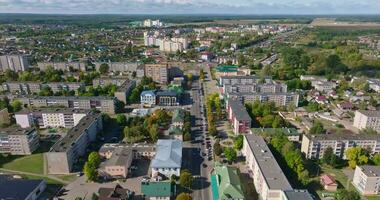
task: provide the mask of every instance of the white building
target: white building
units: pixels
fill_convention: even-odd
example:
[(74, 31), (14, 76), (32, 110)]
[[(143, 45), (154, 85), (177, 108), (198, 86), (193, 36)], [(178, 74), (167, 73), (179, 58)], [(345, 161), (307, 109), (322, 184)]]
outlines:
[(354, 122), (353, 124), (356, 128), (361, 129), (370, 128), (378, 132), (380, 132), (380, 111), (379, 111), (360, 110), (359, 110), (355, 112)]
[(364, 165), (362, 166), (356, 166), (355, 173), (354, 172), (353, 182), (352, 182), (355, 187), (360, 193), (362, 195), (376, 195), (380, 194), (380, 166), (374, 166)]
[(156, 150), (156, 154), (154, 158), (151, 163), (152, 177), (156, 177), (161, 175), (165, 176), (169, 178), (173, 175), (180, 176), (181, 165), (182, 161), (182, 141), (176, 140), (159, 140), (157, 141)]
[(155, 20), (148, 19), (144, 20), (143, 25), (145, 27), (162, 27), (163, 25), (163, 21), (162, 23), (159, 19)]
[(31, 127), (37, 124), (41, 128), (45, 128), (52, 127), (56, 128), (60, 127), (65, 128), (71, 128), (77, 125), (82, 118), (86, 116), (89, 112), (89, 110), (80, 109), (58, 108), (38, 108), (34, 109), (27, 109), (19, 112), (15, 114), (16, 123), (23, 128)]

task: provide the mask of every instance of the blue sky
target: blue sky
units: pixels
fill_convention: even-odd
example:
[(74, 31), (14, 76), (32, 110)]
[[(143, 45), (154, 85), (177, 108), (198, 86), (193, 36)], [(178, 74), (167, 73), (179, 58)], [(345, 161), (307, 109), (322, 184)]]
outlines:
[(38, 13), (61, 14), (94, 14), (98, 13), (111, 14), (203, 14), (207, 13), (212, 14), (380, 14), (380, 0), (0, 0), (0, 13)]

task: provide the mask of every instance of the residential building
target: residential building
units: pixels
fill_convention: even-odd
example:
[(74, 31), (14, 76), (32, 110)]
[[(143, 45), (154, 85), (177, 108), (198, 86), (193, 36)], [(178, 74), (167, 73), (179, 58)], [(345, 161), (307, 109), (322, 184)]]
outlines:
[(74, 163), (76, 163), (79, 157), (85, 155), (87, 150), (88, 145), (92, 142), (95, 141), (97, 133), (103, 129), (103, 125), (102, 118), (100, 113), (90, 113), (79, 121), (78, 125), (69, 130), (65, 137), (61, 139), (51, 147), (50, 151), (45, 154), (47, 166), (47, 172), (50, 174), (67, 174), (72, 172)]
[(180, 176), (180, 173), (182, 161), (182, 141), (176, 140), (158, 140), (156, 146), (156, 154), (154, 158), (151, 163), (152, 177), (163, 176), (165, 176), (169, 178), (173, 175)]
[(6, 154), (17, 155), (29, 155), (33, 153), (39, 146), (39, 136), (35, 128), (30, 128), (24, 129), (16, 127), (7, 127), (9, 128), (4, 128), (0, 129), (0, 153)]
[(55, 93), (65, 91), (76, 91), (76, 92), (80, 89), (85, 89), (85, 85), (84, 83), (76, 82), (60, 82), (58, 83), (48, 83), (42, 84), (42, 88), (44, 87), (48, 87)]
[(293, 190), (285, 175), (282, 171), (276, 160), (262, 137), (258, 135), (253, 134), (249, 134), (244, 136), (242, 154), (246, 159), (246, 164), (249, 169), (249, 174), (252, 176), (254, 185), (256, 190), (259, 195), (259, 199), (266, 200), (282, 200), (283, 192), (289, 190)]
[(305, 155), (306, 158), (311, 159), (318, 159), (322, 158), (325, 150), (330, 146), (333, 150), (334, 154), (341, 158), (345, 159), (346, 157), (345, 153), (349, 148), (356, 147), (361, 147), (368, 150), (372, 153), (380, 153), (380, 138), (376, 135), (354, 134), (350, 134), (347, 133), (343, 134), (323, 134), (315, 135), (307, 134), (303, 135), (302, 140), (301, 150)]
[(98, 192), (99, 196), (99, 200), (128, 200), (132, 199), (133, 195), (133, 192), (125, 188), (124, 188), (118, 184), (117, 184), (112, 188), (102, 188), (104, 187), (99, 188)]
[(363, 195), (379, 195), (380, 193), (380, 166), (361, 165), (363, 166), (356, 166), (354, 175), (352, 183), (362, 196)]
[(215, 68), (216, 72), (215, 70), (215, 75), (216, 77), (229, 76), (237, 76), (238, 74), (238, 66), (234, 65), (219, 65)]
[(160, 51), (169, 52), (175, 52), (179, 51), (181, 52), (187, 49), (189, 43), (187, 39), (185, 38), (173, 38), (167, 39), (169, 38), (165, 38), (160, 40), (159, 40), (158, 44)]
[(37, 66), (41, 71), (45, 71), (50, 67), (56, 70), (69, 71), (86, 71), (86, 64), (82, 62), (39, 62), (38, 61)]
[(245, 192), (243, 191), (239, 176), (237, 169), (219, 164), (216, 164), (211, 174), (212, 195), (212, 199), (215, 200), (225, 200), (229, 199), (234, 200), (244, 200), (246, 199), (245, 194)]
[(242, 84), (224, 84), (221, 88), (221, 92), (222, 94), (235, 93), (285, 93), (287, 92), (287, 88), (286, 84), (281, 84), (273, 82), (269, 83), (262, 83)]
[(0, 112), (0, 125), (3, 124), (3, 125), (6, 124), (10, 124), (10, 118), (9, 113), (7, 108), (3, 108), (5, 109), (1, 109)]
[(143, 195), (145, 199), (152, 200), (170, 200), (174, 197), (176, 196), (176, 185), (171, 183), (170, 181), (142, 181), (141, 184), (141, 192)]
[(19, 112), (15, 113), (16, 122), (20, 127), (25, 128), (36, 126), (40, 128), (47, 128), (51, 127), (56, 128), (62, 127), (63, 128), (71, 128), (77, 125), (82, 118), (86, 116), (89, 112), (89, 110), (80, 109), (60, 108), (35, 108), (31, 109), (25, 109)]
[(3, 55), (1, 56), (0, 57), (0, 71), (3, 72), (4, 72), (9, 69), (9, 70), (17, 72), (22, 71), (29, 69), (29, 64), (26, 56), (24, 55)]
[(361, 110), (357, 110), (355, 113), (355, 115), (353, 125), (357, 128), (361, 130), (361, 129), (370, 128), (378, 132), (380, 132), (380, 111)]
[(309, 81), (311, 82), (312, 86), (316, 85), (319, 82), (326, 82), (328, 81), (327, 78), (326, 78), (322, 76), (305, 75), (301, 75), (300, 78), (300, 80)]
[(117, 90), (114, 94), (115, 97), (122, 102), (124, 102), (126, 105), (128, 102), (128, 97), (130, 93), (136, 86), (136, 81), (132, 80), (126, 80)]
[(184, 125), (185, 115), (185, 110), (178, 108), (173, 111), (172, 121), (172, 125), (173, 127), (177, 127), (181, 129), (182, 129)]
[(32, 97), (24, 96), (20, 96), (13, 99), (21, 101), (25, 105), (38, 108), (43, 107), (62, 107), (78, 109), (98, 109), (99, 111), (111, 114), (115, 114), (116, 110), (115, 106), (117, 99), (113, 97), (94, 96), (90, 97), (63, 96), (30, 96)]
[(139, 159), (144, 158), (149, 159), (153, 158), (156, 152), (155, 149), (155, 145), (142, 143), (141, 144), (137, 143), (131, 144), (133, 145), (126, 144), (108, 143), (104, 143), (98, 152), (101, 157), (103, 157), (108, 160), (109, 159), (114, 155), (114, 152), (121, 152), (122, 150), (127, 149), (133, 153), (132, 156), (134, 157), (131, 159)]
[(338, 85), (334, 82), (330, 81), (315, 81), (317, 82), (312, 82), (312, 86), (318, 91), (326, 93), (332, 92), (336, 87)]
[(41, 194), (45, 191), (46, 187), (46, 183), (43, 179), (37, 180), (29, 180), (20, 178), (16, 178), (9, 175), (4, 175), (0, 174), (0, 198), (4, 200), (36, 200), (40, 198)]
[(264, 79), (260, 78), (262, 77), (251, 75), (253, 76), (220, 76), (219, 80), (219, 84), (220, 86), (229, 85), (249, 85), (256, 84), (260, 83), (260, 80), (263, 80), (263, 83), (272, 83), (273, 81), (271, 77), (264, 77)]
[(306, 190), (302, 190), (296, 189), (294, 190), (288, 190), (283, 192), (282, 195), (282, 200), (312, 200), (316, 199)]
[(162, 27), (163, 25), (163, 21), (162, 23), (159, 19), (155, 20), (148, 19), (144, 20), (143, 25), (145, 27)]
[(123, 85), (128, 79), (127, 77), (101, 77), (96, 79), (95, 79), (92, 81), (93, 87), (97, 87), (99, 86), (103, 87), (107, 85), (115, 85), (119, 87)]
[(283, 135), (287, 137), (289, 141), (296, 142), (300, 142), (300, 138), (301, 134), (294, 128), (288, 128), (285, 127), (281, 128), (253, 128), (250, 130), (250, 134), (255, 134), (259, 135), (272, 137), (273, 136), (279, 135)]
[(105, 162), (101, 163), (99, 171), (99, 174), (104, 177), (121, 178), (127, 178), (128, 172), (129, 172), (129, 168), (131, 165), (133, 157), (133, 153), (131, 149), (121, 147), (123, 148), (115, 148), (115, 149), (111, 154), (111, 155)]
[(232, 126), (234, 134), (244, 134), (249, 132), (251, 126), (252, 120), (247, 111), (245, 107), (240, 101), (232, 99), (229, 99), (227, 103), (227, 108), (228, 118)]
[(380, 92), (380, 79), (375, 79), (371, 78), (366, 81), (369, 83), (370, 90), (371, 89), (377, 92)]
[(299, 95), (296, 93), (249, 93), (251, 92), (245, 93), (236, 93), (232, 92), (226, 95), (227, 98), (231, 98), (240, 100), (244, 104), (250, 103), (254, 103), (255, 101), (264, 102), (274, 102), (277, 107), (292, 105), (293, 105), (298, 108)]
[(162, 106), (176, 106), (180, 105), (181, 96), (176, 92), (175, 91), (171, 91), (167, 90), (168, 91), (157, 91), (156, 94), (157, 101), (157, 105)]
[(156, 95), (154, 90), (150, 90), (148, 91), (143, 91), (140, 95), (140, 101), (143, 107), (152, 107), (156, 105)]
[[(137, 68), (140, 64), (136, 62), (108, 62), (103, 64), (107, 64), (109, 67), (109, 71), (112, 72), (121, 72), (125, 74), (132, 75), (134, 71), (135, 72)], [(97, 62), (93, 64), (95, 64), (95, 67), (96, 71), (99, 71), (100, 67), (103, 63), (99, 62)]]
[(163, 84), (164, 84), (168, 83), (169, 79), (169, 75), (168, 64), (146, 64), (145, 67), (145, 76), (150, 77), (154, 80), (153, 81)]
[(334, 178), (335, 177), (333, 177), (329, 175), (325, 174), (320, 177), (320, 182), (322, 186), (323, 186), (325, 190), (334, 192), (335, 191), (337, 190), (338, 185)]

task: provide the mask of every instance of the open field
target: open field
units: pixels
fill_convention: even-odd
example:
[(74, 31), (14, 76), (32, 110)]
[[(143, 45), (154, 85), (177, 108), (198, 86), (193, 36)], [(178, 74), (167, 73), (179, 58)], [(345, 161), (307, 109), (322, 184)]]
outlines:
[(352, 29), (352, 28), (361, 29), (375, 29), (380, 28), (380, 23), (374, 22), (348, 22), (336, 21), (335, 19), (325, 18), (315, 18), (311, 24), (312, 26), (321, 27), (341, 28)]
[(4, 163), (1, 167), (6, 169), (18, 171), (22, 172), (26, 172), (38, 174), (43, 174), (43, 154), (41, 153), (37, 154), (35, 154), (27, 156), (20, 157), (10, 161), (11, 162)]

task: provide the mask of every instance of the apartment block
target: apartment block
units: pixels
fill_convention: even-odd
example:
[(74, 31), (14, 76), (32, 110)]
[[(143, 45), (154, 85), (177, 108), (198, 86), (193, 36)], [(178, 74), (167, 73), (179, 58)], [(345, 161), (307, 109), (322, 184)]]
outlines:
[[(261, 82), (259, 81), (263, 79), (262, 78), (258, 76), (221, 76), (219, 79), (219, 84), (220, 86), (229, 85), (248, 85), (257, 84)], [(262, 80), (264, 80), (264, 83), (270, 83), (272, 82), (272, 78), (270, 77), (266, 77)]]
[[(121, 72), (126, 73), (131, 75), (136, 70), (139, 65), (139, 63), (135, 62), (109, 62), (104, 64), (108, 64), (109, 68), (109, 71), (114, 72)], [(100, 65), (104, 63), (97, 62), (95, 64), (94, 62), (96, 71), (99, 71)]]
[(122, 102), (124, 102), (126, 105), (128, 102), (128, 97), (130, 93), (136, 86), (136, 81), (132, 80), (126, 80), (117, 90), (114, 94), (115, 97)]
[(355, 115), (353, 125), (357, 128), (361, 130), (361, 129), (370, 128), (378, 132), (380, 132), (380, 111), (361, 110), (359, 110), (355, 112)]
[(71, 128), (77, 125), (81, 119), (87, 115), (91, 111), (82, 109), (58, 108), (34, 108), (32, 109), (26, 109), (16, 113), (15, 114), (16, 123), (22, 128), (26, 128), (34, 126), (38, 126), (40, 128), (47, 128), (51, 127), (58, 128), (60, 127), (65, 128)]
[(249, 134), (244, 136), (243, 146), (242, 150), (242, 154), (246, 159), (246, 164), (253, 179), (254, 185), (256, 190), (259, 195), (259, 199), (266, 200), (283, 200), (283, 191), (293, 190), (285, 175), (281, 169), (269, 148), (262, 137), (258, 135), (253, 135)]
[(49, 152), (45, 153), (47, 164), (47, 170), (49, 174), (67, 174), (73, 171), (73, 166), (78, 160), (78, 158), (85, 155), (88, 146), (91, 142), (95, 141), (97, 133), (103, 129), (103, 125), (102, 118), (100, 113), (89, 113), (86, 117), (82, 118), (76, 126), (69, 130), (65, 137), (64, 137), (52, 146)]
[(7, 82), (2, 85), (4, 91), (7, 91), (13, 94), (20, 94), (24, 95), (29, 94), (38, 94), (41, 90), (42, 89), (46, 87), (50, 88), (54, 93), (62, 91), (72, 91), (70, 90), (76, 91), (81, 88), (85, 87), (84, 83), (67, 82), (65, 83), (60, 82), (54, 83), (29, 82)]
[(29, 155), (37, 149), (39, 145), (39, 136), (35, 128), (29, 128), (25, 129), (16, 127), (10, 127), (12, 128), (8, 128), (0, 129), (0, 153), (15, 155)]
[(347, 149), (355, 147), (361, 147), (370, 150), (371, 154), (380, 152), (380, 139), (377, 135), (349, 134), (331, 134), (315, 135), (305, 134), (302, 138), (301, 150), (305, 155), (306, 158), (311, 159), (318, 159), (322, 158), (325, 150), (330, 146), (333, 150), (334, 154), (341, 158), (346, 159), (345, 153)]
[(233, 132), (236, 134), (244, 134), (249, 133), (252, 121), (245, 107), (240, 101), (232, 99), (229, 99), (227, 103), (227, 108), (228, 118), (231, 124), (232, 124)]
[(145, 67), (145, 76), (150, 77), (154, 80), (153, 81), (163, 84), (164, 84), (168, 83), (169, 77), (169, 75), (168, 64), (146, 64)]
[(363, 195), (379, 195), (380, 193), (380, 166), (376, 166), (365, 165), (361, 166), (356, 166), (356, 167), (352, 183), (362, 196)]
[(93, 87), (97, 87), (99, 86), (103, 87), (107, 85), (115, 85), (119, 87), (129, 79), (126, 77), (102, 77), (100, 78), (95, 79), (91, 82), (93, 83)]
[(37, 66), (41, 71), (45, 71), (49, 68), (52, 68), (56, 70), (69, 71), (86, 71), (86, 64), (82, 62), (39, 62), (38, 61)]
[(273, 82), (271, 83), (266, 83), (240, 84), (224, 84), (222, 87), (222, 94), (229, 93), (278, 93), (283, 93), (287, 92), (287, 87), (285, 84), (281, 84)]
[(276, 106), (280, 107), (281, 106), (287, 106), (291, 104), (292, 104), (296, 107), (298, 107), (299, 97), (299, 95), (295, 93), (249, 93), (251, 92), (246, 93), (232, 92), (228, 94), (227, 93), (227, 98), (231, 98), (239, 100), (245, 104), (250, 103), (252, 103), (256, 101), (263, 102), (274, 102)]
[(28, 69), (29, 68), (29, 64), (26, 56), (22, 55), (4, 55), (0, 56), (0, 71), (4, 72), (7, 70), (15, 71), (16, 72), (20, 71), (24, 71)]
[(68, 97), (50, 96), (45, 97), (41, 96), (27, 97), (20, 96), (13, 99), (21, 101), (25, 105), (32, 107), (38, 108), (45, 107), (62, 107), (78, 109), (88, 109), (86, 110), (94, 109), (98, 109), (99, 111), (111, 114), (115, 114), (115, 106), (117, 99), (113, 97), (104, 97), (100, 96), (86, 97), (66, 96)]

